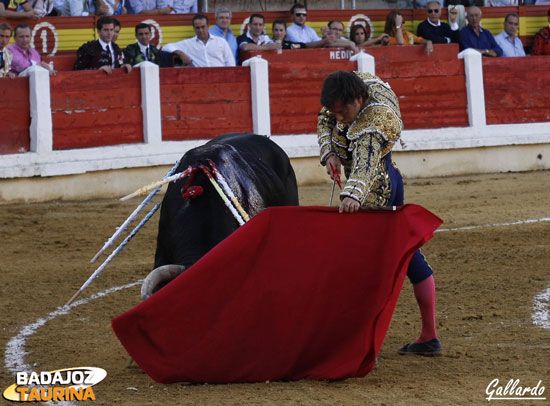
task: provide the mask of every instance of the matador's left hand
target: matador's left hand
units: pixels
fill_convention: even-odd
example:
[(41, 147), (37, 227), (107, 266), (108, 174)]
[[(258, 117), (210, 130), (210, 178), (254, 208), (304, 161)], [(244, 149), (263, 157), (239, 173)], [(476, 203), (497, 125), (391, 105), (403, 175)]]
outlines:
[(342, 213), (354, 213), (360, 210), (360, 204), (358, 201), (354, 199), (349, 197), (345, 197), (342, 201), (339, 208), (339, 212)]

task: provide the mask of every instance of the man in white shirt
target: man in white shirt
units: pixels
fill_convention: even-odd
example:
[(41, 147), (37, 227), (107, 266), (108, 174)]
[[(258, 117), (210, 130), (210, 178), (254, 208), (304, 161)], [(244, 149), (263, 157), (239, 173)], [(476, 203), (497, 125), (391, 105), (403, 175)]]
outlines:
[(293, 22), (287, 29), (286, 41), (308, 44), (308, 47), (316, 48), (325, 46), (326, 44), (311, 27), (305, 25), (307, 14), (305, 6), (299, 3), (293, 5), (290, 11), (293, 21)]
[(511, 13), (506, 16), (504, 22), (504, 31), (495, 36), (495, 40), (500, 47), (502, 48), (504, 57), (511, 57), (526, 56), (521, 40), (516, 35), (519, 25), (519, 15)]
[(215, 36), (209, 34), (209, 24), (207, 16), (198, 14), (193, 17), (192, 23), (196, 36), (192, 38), (173, 43), (166, 44), (161, 50), (175, 54), (182, 60), (184, 66), (203, 67), (212, 67), (235, 66), (235, 59), (227, 42), (223, 38)]

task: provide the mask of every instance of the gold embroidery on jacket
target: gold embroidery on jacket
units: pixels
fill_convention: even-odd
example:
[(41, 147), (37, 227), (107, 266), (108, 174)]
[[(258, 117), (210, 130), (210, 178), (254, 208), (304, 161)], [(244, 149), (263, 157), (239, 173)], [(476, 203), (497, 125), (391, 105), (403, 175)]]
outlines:
[(333, 151), (342, 161), (347, 179), (341, 197), (348, 196), (358, 200), (362, 206), (382, 206), (386, 204), (391, 194), (391, 185), (384, 158), (391, 150), (400, 136), (403, 126), (397, 97), (388, 84), (376, 77), (367, 73), (354, 72), (367, 84), (368, 92), (368, 99), (364, 101), (363, 107), (355, 120), (349, 127), (345, 124), (338, 122), (329, 110), (323, 107), (318, 117), (318, 140), (320, 147), (321, 164), (325, 164), (327, 155)]

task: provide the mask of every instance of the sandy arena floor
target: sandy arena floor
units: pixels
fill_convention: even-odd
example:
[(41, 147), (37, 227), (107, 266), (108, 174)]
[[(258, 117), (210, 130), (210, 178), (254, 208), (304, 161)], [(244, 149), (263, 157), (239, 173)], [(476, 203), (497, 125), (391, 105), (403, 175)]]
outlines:
[[(109, 372), (107, 378), (95, 387), (96, 405), (424, 405), (487, 405), (485, 390), (491, 381), (497, 377), (503, 387), (510, 379), (519, 379), (522, 386), (545, 385), (544, 401), (514, 401), (509, 404), (550, 404), (550, 247), (550, 172), (533, 172), (406, 180), (406, 201), (423, 205), (445, 220), (442, 229), (476, 226), (472, 229), (438, 232), (423, 250), (435, 271), (438, 296), (438, 328), (444, 347), (444, 356), (437, 358), (405, 357), (397, 355), (397, 348), (415, 338), (419, 331), (419, 316), (410, 283), (406, 281), (375, 370), (364, 378), (333, 382), (307, 381), (220, 385), (156, 384), (136, 366), (126, 368), (127, 355), (110, 328), (110, 320), (139, 302), (139, 286), (135, 285), (75, 307), (69, 313), (52, 317), (42, 327), (35, 324), (65, 303), (96, 268), (88, 262), (115, 229), (133, 210), (139, 202), (98, 201), (0, 205), (0, 279), (2, 288), (0, 341), (3, 357), (0, 373), (0, 387), (2, 391), (16, 381), (12, 372), (27, 367), (37, 372), (77, 366), (97, 366)], [(85, 299), (115, 286), (125, 286), (144, 277), (152, 267), (158, 221), (156, 216), (81, 297)], [(300, 187), (301, 205), (328, 205), (331, 184)], [(8, 346), (8, 341), (19, 334), (18, 346)], [(520, 220), (539, 220), (523, 224), (509, 224)], [(24, 330), (25, 325), (37, 328)]]

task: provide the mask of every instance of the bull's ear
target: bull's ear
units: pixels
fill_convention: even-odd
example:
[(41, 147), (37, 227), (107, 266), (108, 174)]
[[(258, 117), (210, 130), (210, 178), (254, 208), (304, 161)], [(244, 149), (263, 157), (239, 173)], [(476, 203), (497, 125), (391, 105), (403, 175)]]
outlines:
[(142, 299), (144, 300), (148, 298), (154, 293), (174, 279), (178, 276), (185, 271), (186, 267), (181, 265), (170, 264), (159, 267), (150, 272), (148, 276), (145, 279), (142, 285), (141, 292)]

